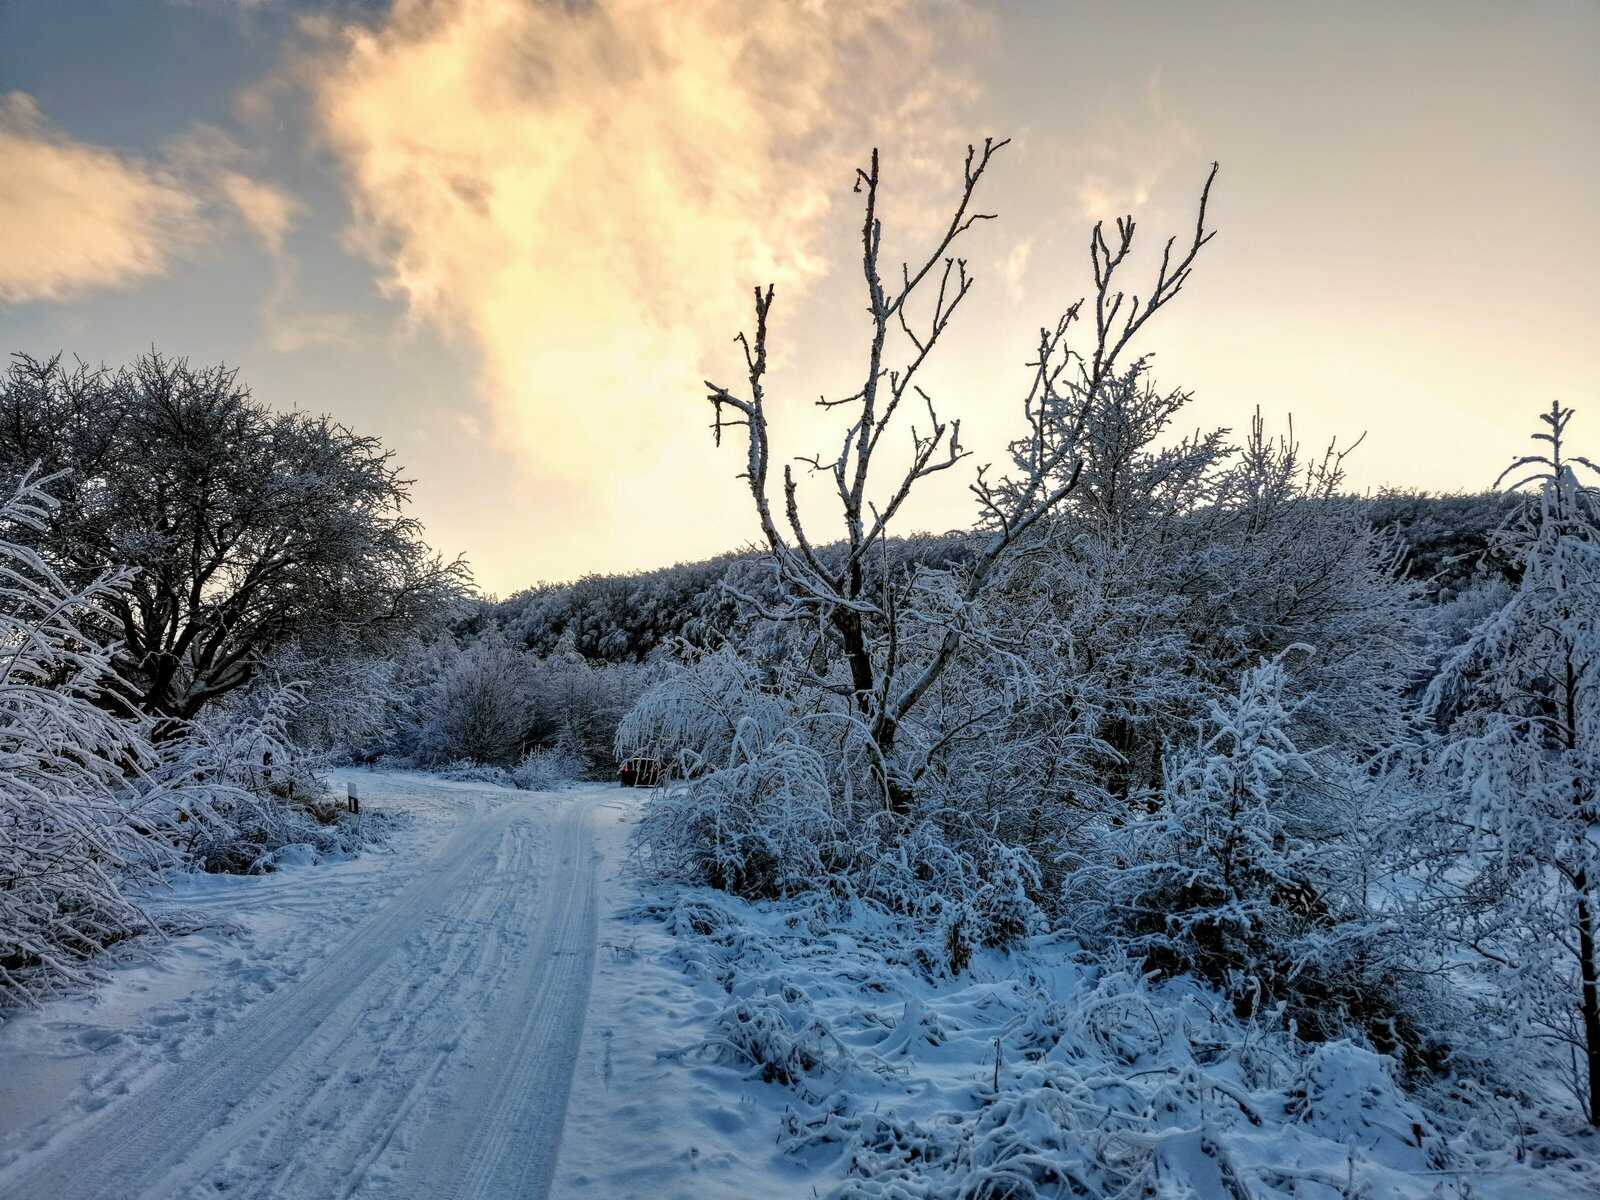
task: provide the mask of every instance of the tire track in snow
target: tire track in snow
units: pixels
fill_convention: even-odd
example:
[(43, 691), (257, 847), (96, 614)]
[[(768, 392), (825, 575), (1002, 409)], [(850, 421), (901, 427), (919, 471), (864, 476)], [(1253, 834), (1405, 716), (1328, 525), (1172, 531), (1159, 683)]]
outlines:
[(595, 938), (595, 885), (589, 793), (566, 798), (532, 797), (473, 815), (414, 880), (303, 978), (260, 1002), (241, 1020), (152, 1081), (0, 1178), (0, 1196), (76, 1199), (228, 1194), (252, 1197), (447, 1196), (467, 1200), (547, 1194), (587, 1001)]
[(249, 1150), (228, 1174), (271, 1185), (259, 1190), (253, 1182), (248, 1193), (282, 1197), (351, 1195), (364, 1184), (368, 1173), (463, 1038), (459, 1016), (465, 998), (476, 992), (495, 992), (504, 973), (495, 957), (500, 939), (533, 914), (510, 912), (510, 899), (526, 893), (538, 898), (530, 849), (543, 842), (525, 821), (506, 827), (493, 861), (481, 860), (493, 885), (456, 893), (461, 902), (406, 941), (404, 960), (386, 968), (397, 977), (392, 985), (371, 987), (361, 1018), (342, 1032), (337, 1046), (315, 1060), (313, 1089), (298, 1101), (290, 1120), (272, 1123), (262, 1144)]
[(521, 1011), (506, 1011), (496, 1035), (484, 1040), (494, 1057), (475, 1065), (479, 1082), (464, 1095), (465, 1103), (434, 1126), (417, 1154), (419, 1168), (411, 1194), (451, 1200), (476, 1200), (547, 1195), (555, 1166), (593, 969), (597, 923), (593, 840), (589, 807), (568, 809), (553, 840), (560, 864), (548, 877), (562, 882), (546, 898), (547, 919), (511, 990), (530, 998)]

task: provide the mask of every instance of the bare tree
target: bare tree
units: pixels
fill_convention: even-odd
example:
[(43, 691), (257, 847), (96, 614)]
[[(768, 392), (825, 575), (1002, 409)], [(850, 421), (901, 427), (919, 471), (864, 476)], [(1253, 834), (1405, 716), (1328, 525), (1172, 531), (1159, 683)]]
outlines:
[[(820, 630), (823, 651), (843, 658), (847, 679), (816, 671), (805, 683), (846, 699), (875, 747), (878, 776), (891, 810), (905, 812), (931, 747), (908, 757), (899, 745), (905, 724), (965, 645), (984, 636), (973, 618), (974, 605), (996, 570), (1031, 529), (1079, 485), (1083, 464), (1081, 446), (1088, 414), (1136, 335), (1184, 287), (1200, 249), (1213, 238), (1204, 223), (1215, 163), (1202, 191), (1193, 236), (1181, 250), (1175, 237), (1167, 240), (1153, 289), (1143, 298), (1118, 289), (1117, 277), (1134, 244), (1135, 221), (1119, 217), (1112, 236), (1097, 222), (1089, 239), (1095, 291), (1040, 331), (1023, 408), (1027, 433), (1011, 446), (1013, 473), (993, 480), (985, 467), (970, 487), (980, 508), (984, 540), (970, 561), (944, 572), (889, 567), (884, 544), (891, 524), (919, 483), (967, 458), (958, 419), (943, 420), (918, 376), (974, 284), (967, 262), (953, 247), (975, 225), (996, 215), (973, 208), (978, 185), (1004, 140), (986, 139), (981, 149), (968, 146), (961, 193), (948, 224), (926, 257), (901, 264), (897, 282), (886, 282), (881, 271), (880, 154), (856, 174), (854, 190), (865, 197), (861, 244), (871, 332), (863, 385), (847, 397), (818, 400), (820, 406), (849, 414), (838, 454), (795, 459), (831, 481), (839, 502), (843, 537), (836, 547), (809, 535), (800, 515), (794, 467), (782, 470), (782, 524), (774, 514), (769, 482), (772, 454), (766, 392), (772, 285), (754, 290), (754, 334), (739, 334), (749, 386), (743, 397), (707, 380), (717, 445), (727, 427), (746, 429), (746, 478), (771, 560), (782, 582), (783, 601), (776, 607), (745, 598), (770, 620), (810, 623)], [(926, 412), (923, 428), (909, 422), (911, 461), (885, 491), (875, 488), (874, 468), (885, 436), (905, 406)], [(1087, 302), (1093, 326), (1092, 350), (1072, 350), (1068, 336), (1082, 321)]]

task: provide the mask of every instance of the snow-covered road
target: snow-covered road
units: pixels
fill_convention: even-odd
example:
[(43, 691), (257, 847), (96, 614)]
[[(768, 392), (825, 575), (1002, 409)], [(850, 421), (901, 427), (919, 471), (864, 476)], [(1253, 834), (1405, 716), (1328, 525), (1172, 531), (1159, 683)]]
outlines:
[[(189, 899), (238, 907), (248, 927), (251, 904), (278, 913), (254, 934), (268, 966), (242, 954), (205, 970), (212, 990), (166, 1006), (191, 1027), (183, 1038), (158, 1038), (164, 1010), (140, 1014), (131, 1023), (127, 1064), (84, 1076), (59, 1119), (12, 1113), (12, 1151), (0, 1165), (0, 1196), (75, 1200), (203, 1196), (504, 1198), (548, 1195), (588, 1002), (597, 926), (593, 811), (609, 790), (590, 787), (560, 793), (522, 794), (407, 776), (360, 775), (368, 807), (410, 808), (418, 821), (408, 846), (383, 872), (352, 864), (305, 868), (218, 886), (219, 895)], [(216, 982), (231, 969), (267, 972), (252, 995)], [(10, 1093), (5, 1104), (27, 1105), (29, 1097)]]

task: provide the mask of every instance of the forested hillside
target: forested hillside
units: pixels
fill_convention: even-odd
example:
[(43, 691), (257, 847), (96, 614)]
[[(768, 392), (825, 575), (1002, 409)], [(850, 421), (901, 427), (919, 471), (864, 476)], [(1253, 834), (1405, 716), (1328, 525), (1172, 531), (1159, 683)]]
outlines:
[[(462, 617), (457, 629), (469, 638), (492, 626), (537, 655), (548, 654), (565, 644), (587, 660), (611, 663), (641, 663), (680, 644), (703, 649), (716, 645), (737, 623), (741, 606), (724, 581), (739, 591), (762, 592), (764, 552), (751, 551), (623, 575), (592, 575), (568, 584), (540, 584), (501, 600), (484, 602)], [(1512, 573), (1513, 568), (1489, 554), (1489, 535), (1507, 516), (1514, 501), (1497, 492), (1439, 495), (1410, 491), (1338, 499), (1364, 515), (1380, 535), (1393, 535), (1403, 548), (1398, 574), (1421, 585), (1430, 598), (1447, 602), (1490, 579)], [(940, 567), (971, 553), (976, 534), (949, 533), (888, 538), (888, 552), (893, 559)], [(824, 547), (824, 555), (838, 555), (838, 545)]]

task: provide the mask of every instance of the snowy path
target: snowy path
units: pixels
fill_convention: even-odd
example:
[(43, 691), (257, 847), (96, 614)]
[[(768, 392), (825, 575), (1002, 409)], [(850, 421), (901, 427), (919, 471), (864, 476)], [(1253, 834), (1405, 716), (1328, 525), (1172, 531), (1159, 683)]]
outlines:
[[(596, 938), (596, 864), (591, 813), (604, 790), (525, 795), (399, 776), (363, 775), (367, 804), (409, 806), (439, 834), (393, 893), (371, 900), (372, 912), (342, 931), (298, 975), (267, 991), (202, 1039), (170, 1050), (178, 1056), (97, 1110), (49, 1131), (0, 1172), (0, 1196), (54, 1199), (210, 1196), (495, 1198), (544, 1196), (549, 1192), (588, 1001)], [(318, 867), (255, 881), (263, 890), (316, 890)]]

